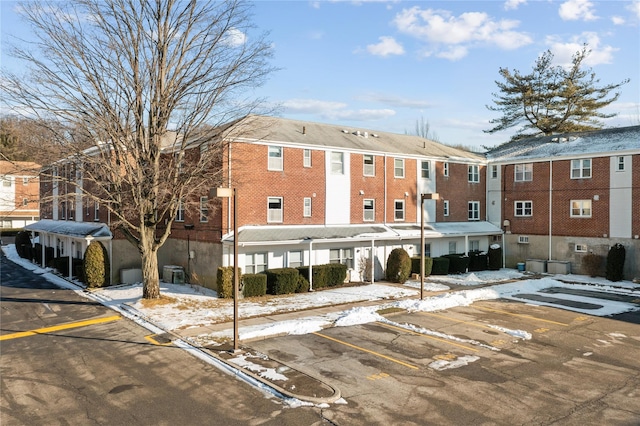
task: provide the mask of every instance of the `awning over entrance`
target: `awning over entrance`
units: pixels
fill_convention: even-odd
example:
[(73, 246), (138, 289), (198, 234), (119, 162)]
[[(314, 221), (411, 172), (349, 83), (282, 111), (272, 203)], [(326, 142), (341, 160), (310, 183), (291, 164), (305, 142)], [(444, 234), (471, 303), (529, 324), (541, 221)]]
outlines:
[(25, 230), (36, 232), (43, 232), (56, 235), (79, 238), (84, 238), (91, 237), (94, 239), (107, 240), (113, 237), (107, 225), (102, 223), (88, 222), (62, 221), (44, 219), (35, 223), (25, 226)]

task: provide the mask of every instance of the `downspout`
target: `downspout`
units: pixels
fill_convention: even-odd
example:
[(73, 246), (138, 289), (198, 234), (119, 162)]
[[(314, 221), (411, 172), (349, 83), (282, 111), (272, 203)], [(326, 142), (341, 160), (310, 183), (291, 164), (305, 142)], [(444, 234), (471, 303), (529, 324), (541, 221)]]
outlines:
[(313, 272), (312, 270), (313, 264), (312, 258), (313, 259), (312, 253), (313, 255), (312, 247), (313, 241), (311, 238), (309, 241), (309, 291), (313, 291)]
[(550, 163), (549, 180), (549, 220), (549, 245), (548, 249), (549, 251), (548, 256), (548, 260), (552, 260), (552, 216), (553, 218), (552, 211), (552, 202), (553, 180), (553, 161), (551, 158), (549, 162)]
[(370, 283), (373, 284), (375, 280), (375, 258), (374, 245), (374, 241), (372, 238), (371, 243), (371, 249), (370, 256), (371, 268), (370, 279)]

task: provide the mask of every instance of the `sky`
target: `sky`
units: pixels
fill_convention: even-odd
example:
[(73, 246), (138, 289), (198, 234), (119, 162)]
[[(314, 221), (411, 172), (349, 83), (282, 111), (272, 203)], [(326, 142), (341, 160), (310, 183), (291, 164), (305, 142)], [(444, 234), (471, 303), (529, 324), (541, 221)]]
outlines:
[[(253, 20), (258, 29), (269, 32), (274, 54), (272, 65), (278, 69), (255, 93), (279, 108), (279, 116), (292, 119), (340, 125), (355, 129), (413, 134), (420, 119), (429, 124), (432, 138), (447, 144), (471, 147), (494, 146), (508, 140), (516, 129), (490, 134), (482, 132), (492, 127), (488, 120), (499, 118), (499, 113), (487, 110), (487, 105), (492, 105), (501, 67), (529, 74), (538, 56), (551, 49), (556, 66), (569, 64), (572, 56), (586, 43), (592, 52), (585, 63), (596, 75), (602, 85), (619, 83), (628, 78), (630, 82), (620, 87), (621, 97), (603, 112), (619, 114), (616, 118), (604, 120), (606, 127), (640, 125), (640, 1), (541, 0), (437, 1), (362, 0), (354, 1), (297, 1), (254, 1)], [(3, 0), (0, 4), (2, 31), (2, 62), (11, 64), (4, 47), (11, 34), (29, 34), (16, 15), (15, 2)]]

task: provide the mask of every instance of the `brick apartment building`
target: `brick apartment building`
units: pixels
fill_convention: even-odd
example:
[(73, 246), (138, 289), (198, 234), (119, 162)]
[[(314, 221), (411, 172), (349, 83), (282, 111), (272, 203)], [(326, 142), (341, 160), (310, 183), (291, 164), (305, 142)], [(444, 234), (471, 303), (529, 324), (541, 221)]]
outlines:
[(40, 165), (32, 162), (19, 162), (7, 161), (1, 160), (0, 165), (0, 228), (21, 228), (39, 220), (39, 183)]

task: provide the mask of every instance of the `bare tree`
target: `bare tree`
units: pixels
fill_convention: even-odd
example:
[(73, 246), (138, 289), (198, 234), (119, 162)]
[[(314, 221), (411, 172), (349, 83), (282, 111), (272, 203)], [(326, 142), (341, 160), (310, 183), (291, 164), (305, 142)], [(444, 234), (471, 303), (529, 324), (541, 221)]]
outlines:
[(431, 128), (430, 122), (422, 116), (419, 120), (416, 120), (414, 133), (408, 132), (404, 132), (407, 134), (413, 134), (420, 137), (434, 141), (438, 142), (439, 140), (437, 135)]
[(63, 173), (55, 166), (51, 178), (79, 188), (110, 211), (115, 224), (141, 255), (145, 298), (160, 297), (157, 251), (167, 240), (178, 210), (189, 206), (189, 200), (208, 193), (208, 189), (219, 184), (221, 145), (221, 124), (233, 122), (265, 105), (264, 100), (252, 98), (250, 90), (262, 84), (273, 69), (269, 64), (271, 49), (264, 33), (257, 32), (251, 23), (250, 5), (240, 0), (205, 1), (153, 0), (74, 0), (69, 2), (30, 2), (23, 5), (23, 14), (37, 37), (37, 42), (14, 49), (13, 54), (31, 68), (30, 76), (4, 75), (1, 84), (13, 107), (37, 117), (56, 120), (64, 125), (64, 131), (56, 133), (58, 145), (73, 163), (66, 165)]

